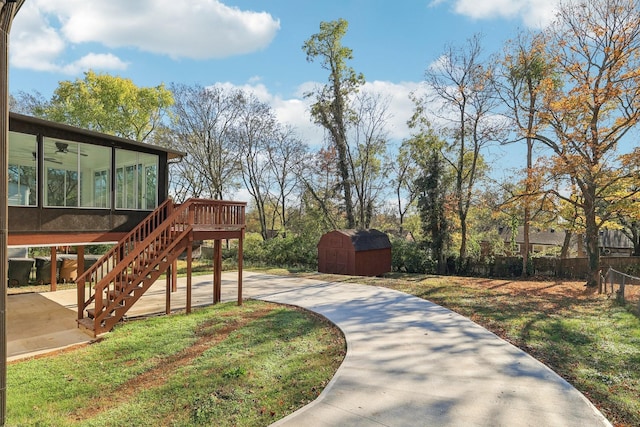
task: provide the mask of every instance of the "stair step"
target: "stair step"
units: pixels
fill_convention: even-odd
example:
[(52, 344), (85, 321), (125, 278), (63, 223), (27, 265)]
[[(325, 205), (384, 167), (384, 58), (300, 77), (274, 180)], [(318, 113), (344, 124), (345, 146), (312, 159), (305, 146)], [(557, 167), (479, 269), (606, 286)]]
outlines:
[[(92, 322), (95, 317), (95, 310), (94, 308), (90, 308), (85, 310), (89, 319), (91, 319)], [(108, 315), (104, 320), (105, 320), (114, 316), (111, 315)], [(121, 307), (125, 307), (121, 305), (118, 307), (113, 308), (116, 309)]]
[(82, 319), (78, 319), (77, 321), (80, 327), (81, 325), (82, 327), (92, 331), (94, 330), (94, 323), (93, 319), (88, 318), (84, 318)]

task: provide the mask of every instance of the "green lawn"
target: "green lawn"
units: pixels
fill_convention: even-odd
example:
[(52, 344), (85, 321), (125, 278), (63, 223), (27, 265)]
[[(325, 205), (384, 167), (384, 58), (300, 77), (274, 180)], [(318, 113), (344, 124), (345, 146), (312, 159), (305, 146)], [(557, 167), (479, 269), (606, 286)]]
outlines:
[(101, 342), (75, 350), (9, 364), (7, 371), (7, 426), (174, 426), (205, 425), (228, 426), (265, 426), (314, 400), (333, 376), (345, 353), (345, 342), (339, 330), (321, 318), (304, 311), (256, 301), (247, 301), (241, 308), (231, 302), (198, 310), (189, 315), (172, 315), (130, 322), (118, 327)]

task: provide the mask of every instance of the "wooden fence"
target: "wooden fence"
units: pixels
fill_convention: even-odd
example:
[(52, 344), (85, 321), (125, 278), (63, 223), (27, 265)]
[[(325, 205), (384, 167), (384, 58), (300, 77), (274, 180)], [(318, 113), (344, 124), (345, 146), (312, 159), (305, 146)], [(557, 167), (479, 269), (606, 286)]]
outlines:
[[(587, 278), (589, 269), (587, 258), (569, 258), (565, 259), (555, 258), (531, 258), (531, 266), (533, 275), (558, 278), (582, 280)], [(491, 265), (487, 275), (502, 277), (519, 276), (521, 272), (522, 259), (515, 257), (498, 257)], [(610, 268), (626, 273), (630, 273), (636, 275), (640, 270), (640, 257), (600, 257), (600, 263), (601, 269), (605, 271)]]

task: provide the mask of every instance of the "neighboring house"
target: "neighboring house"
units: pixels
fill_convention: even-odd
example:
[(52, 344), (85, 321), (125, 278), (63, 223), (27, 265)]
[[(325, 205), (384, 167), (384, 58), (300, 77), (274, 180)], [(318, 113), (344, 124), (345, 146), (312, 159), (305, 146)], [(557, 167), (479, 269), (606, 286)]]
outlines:
[[(543, 229), (532, 227), (530, 230), (530, 240), (529, 253), (534, 255), (539, 254), (550, 256), (555, 256), (559, 255), (564, 243), (566, 233), (563, 229), (551, 228)], [(600, 256), (624, 257), (633, 255), (633, 242), (619, 230), (613, 230), (601, 229), (599, 239)], [(520, 226), (514, 238), (515, 246), (515, 251), (511, 252), (512, 240), (511, 228), (506, 227), (499, 229), (499, 234), (504, 244), (506, 255), (524, 255), (524, 227)], [(583, 258), (587, 256), (583, 235), (573, 235), (569, 247), (568, 257), (573, 258)]]
[(633, 243), (621, 230), (614, 230), (602, 229), (600, 231), (599, 240), (600, 256), (623, 257), (632, 256), (634, 248)]
[[(548, 228), (544, 229), (531, 227), (529, 234), (529, 254), (542, 254), (552, 256), (558, 256), (564, 243), (565, 235), (565, 231), (557, 228)], [(501, 227), (499, 230), (499, 235), (504, 244), (506, 254), (512, 256), (524, 254), (524, 226), (519, 226), (514, 237), (512, 234), (512, 229), (509, 227)], [(515, 244), (514, 250), (511, 249), (514, 242)]]
[[(55, 290), (57, 265), (55, 248), (72, 246), (77, 254), (74, 277), (78, 282), (78, 322), (96, 334), (110, 330), (158, 277), (165, 273), (175, 290), (175, 261), (185, 251), (190, 272), (193, 242), (200, 240), (214, 240), (214, 302), (220, 301), (221, 275), (221, 240), (238, 239), (239, 264), (238, 285), (241, 291), (242, 267), (242, 245), (245, 229), (245, 203), (214, 200), (191, 199), (177, 206), (168, 196), (169, 161), (178, 161), (185, 155), (181, 152), (17, 114), (9, 113), (8, 172), (8, 247), (51, 247), (50, 272), (51, 289)], [(99, 243), (115, 243), (112, 249), (85, 271), (84, 247)], [(190, 296), (190, 274), (187, 292)], [(169, 292), (166, 306), (169, 313)], [(191, 304), (187, 300), (187, 312)]]

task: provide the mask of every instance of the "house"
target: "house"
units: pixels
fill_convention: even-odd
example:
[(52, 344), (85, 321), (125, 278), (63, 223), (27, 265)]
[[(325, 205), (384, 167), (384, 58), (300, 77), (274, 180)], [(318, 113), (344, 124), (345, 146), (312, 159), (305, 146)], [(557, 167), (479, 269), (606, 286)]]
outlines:
[(601, 229), (599, 233), (599, 242), (600, 254), (601, 256), (616, 257), (627, 257), (632, 255), (634, 250), (633, 242), (620, 230)]
[[(220, 301), (221, 269), (221, 240), (238, 238), (239, 262), (238, 286), (241, 290), (242, 253), (245, 225), (245, 203), (214, 200), (192, 199), (178, 205), (169, 198), (169, 164), (182, 158), (185, 154), (177, 151), (22, 115), (9, 113), (8, 165), (8, 247), (51, 246), (50, 274), (51, 289), (56, 290), (57, 247), (74, 247), (77, 254), (75, 261), (78, 291), (78, 322), (96, 334), (109, 330), (162, 273), (171, 272), (167, 277), (175, 290), (175, 262), (178, 256), (186, 251), (190, 271), (193, 240), (214, 240), (214, 302)], [(84, 269), (84, 247), (98, 243), (114, 243), (113, 248), (88, 269)], [(187, 312), (191, 304), (187, 300)]]
[(318, 271), (324, 273), (365, 276), (379, 276), (391, 271), (391, 242), (386, 234), (374, 229), (367, 230), (334, 230), (323, 235), (318, 244)]
[[(530, 230), (529, 250), (530, 254), (538, 254), (552, 256), (558, 256), (564, 243), (566, 233), (563, 229), (550, 228), (544, 229), (532, 227)], [(632, 241), (619, 230), (600, 229), (598, 245), (601, 256), (625, 257), (632, 255), (634, 249)], [(580, 234), (572, 235), (569, 248), (569, 257), (575, 257), (582, 258), (586, 257), (586, 249), (584, 239), (584, 235)], [(509, 255), (511, 255), (512, 236), (510, 228), (506, 227), (499, 230), (500, 236)], [(515, 254), (519, 255), (523, 255), (524, 233), (524, 227), (519, 226), (514, 239), (516, 246)]]
[[(531, 227), (529, 234), (529, 254), (551, 255), (555, 256), (559, 254), (563, 246), (566, 234), (564, 230), (555, 228), (541, 228)], [(516, 236), (512, 235), (512, 229), (509, 227), (500, 227), (498, 231), (501, 239), (504, 244), (505, 250), (508, 255), (524, 255), (524, 226), (518, 226)], [(515, 248), (511, 249), (515, 242)]]

